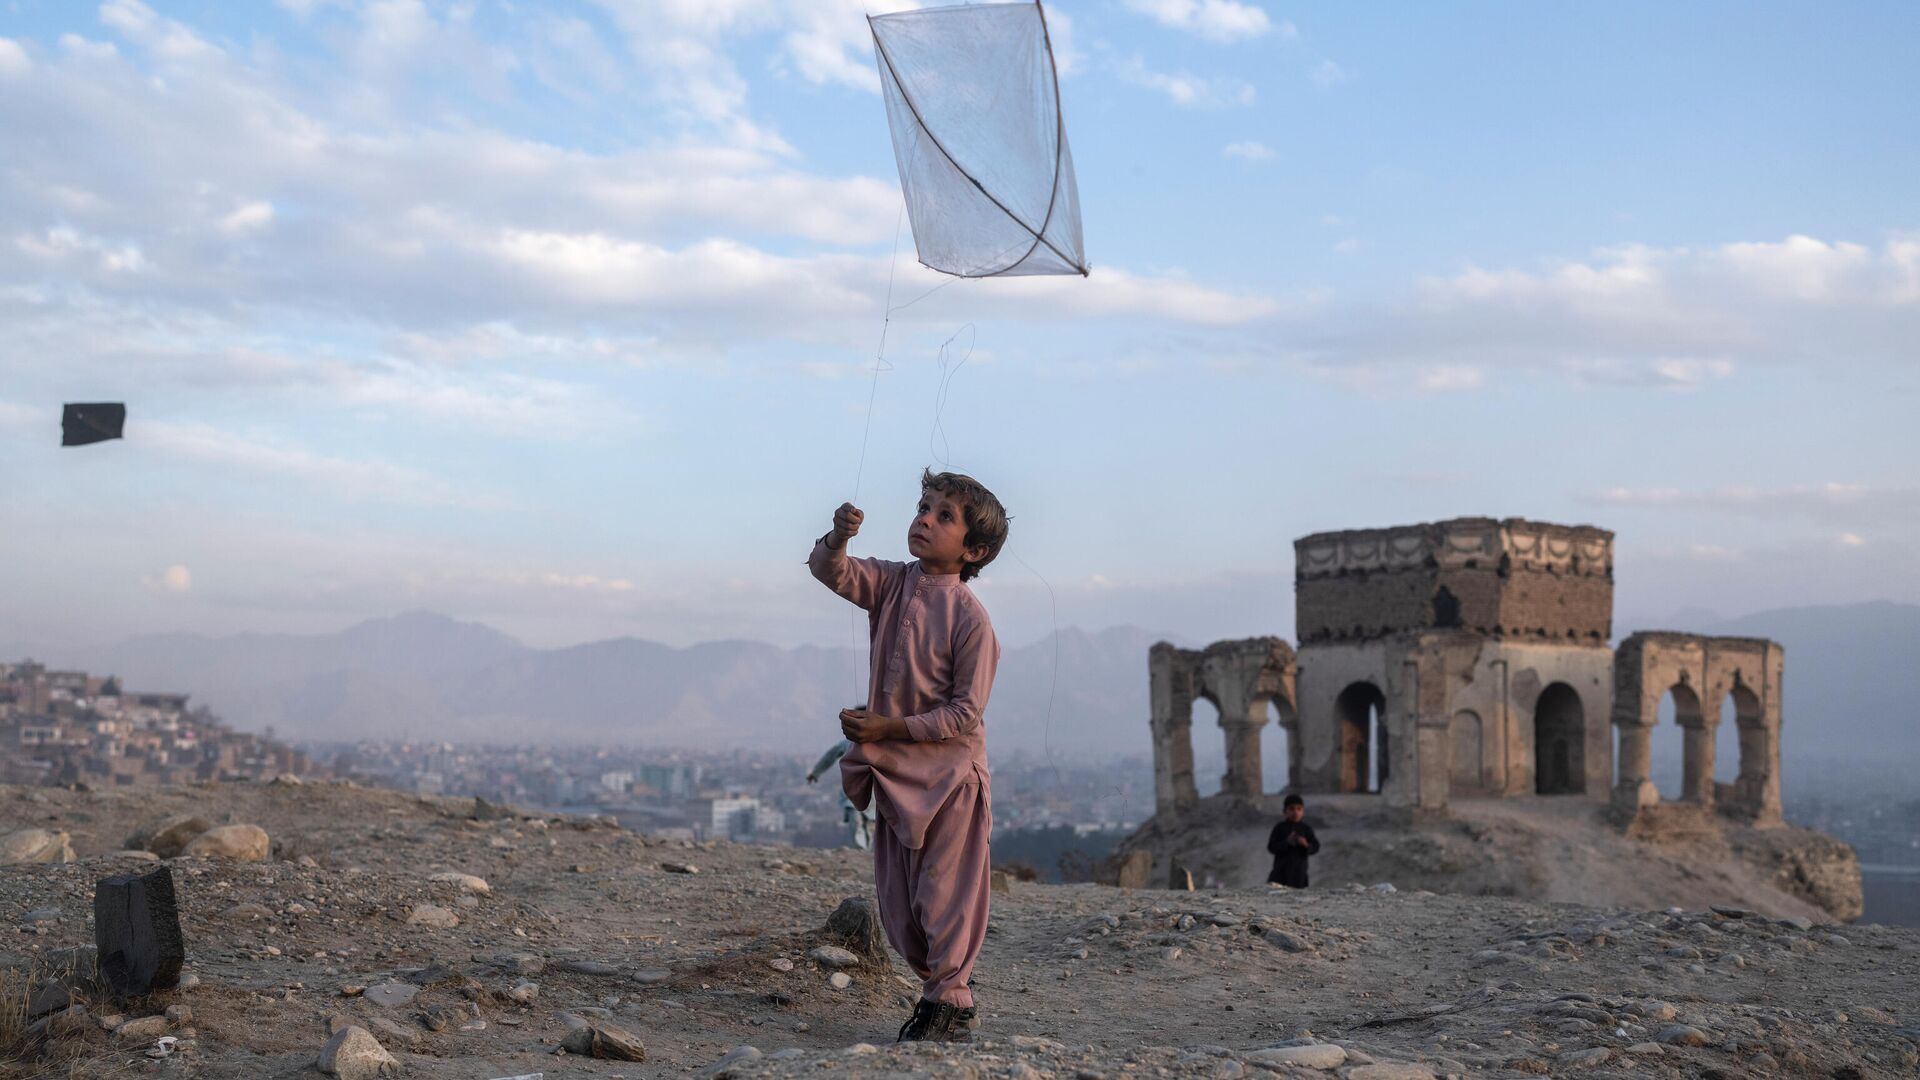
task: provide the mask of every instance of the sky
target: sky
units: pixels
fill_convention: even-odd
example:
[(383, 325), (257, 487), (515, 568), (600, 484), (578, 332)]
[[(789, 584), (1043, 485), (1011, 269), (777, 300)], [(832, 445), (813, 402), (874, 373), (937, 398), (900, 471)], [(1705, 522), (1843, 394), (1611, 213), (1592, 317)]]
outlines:
[[(1023, 645), (1059, 625), (1134, 625), (1195, 640), (1292, 631), (1292, 539), (1316, 531), (1479, 515), (1596, 524), (1616, 531), (1617, 632), (1681, 617), (1877, 599), (1920, 603), (1920, 185), (1920, 7), (1910, 4), (1344, 5), (1231, 0), (1064, 0), (1049, 7), (1092, 275), (955, 282), (916, 265), (863, 15), (891, 0), (289, 0), (256, 4), (0, 1), (0, 643), (90, 644), (151, 632), (327, 631), (403, 610), (439, 610), (549, 647), (614, 636), (848, 644), (848, 616), (801, 565), (842, 500), (868, 510), (856, 552), (899, 558), (923, 466), (970, 471), (997, 492), (1015, 519), (1007, 550), (976, 584), (1007, 642)], [(126, 400), (126, 440), (68, 451), (57, 446), (61, 402)]]

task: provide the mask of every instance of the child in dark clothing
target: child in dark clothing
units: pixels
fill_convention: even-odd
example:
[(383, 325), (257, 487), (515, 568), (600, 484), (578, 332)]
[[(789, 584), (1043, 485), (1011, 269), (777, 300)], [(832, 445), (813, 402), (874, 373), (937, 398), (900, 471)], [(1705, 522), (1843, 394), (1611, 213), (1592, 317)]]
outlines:
[(1298, 794), (1287, 795), (1283, 805), (1283, 820), (1274, 827), (1266, 848), (1275, 857), (1267, 882), (1295, 888), (1308, 888), (1308, 858), (1321, 849), (1313, 828), (1304, 822), (1305, 807), (1303, 799)]

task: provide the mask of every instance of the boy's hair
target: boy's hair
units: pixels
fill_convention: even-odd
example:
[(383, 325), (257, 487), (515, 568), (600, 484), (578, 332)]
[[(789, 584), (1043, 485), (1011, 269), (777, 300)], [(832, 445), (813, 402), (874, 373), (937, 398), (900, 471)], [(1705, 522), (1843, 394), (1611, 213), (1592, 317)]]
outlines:
[(930, 469), (923, 469), (922, 491), (933, 491), (948, 496), (961, 504), (967, 529), (964, 542), (968, 547), (985, 546), (987, 550), (985, 557), (976, 562), (964, 563), (960, 575), (961, 581), (969, 581), (997, 556), (1007, 537), (1010, 518), (997, 498), (983, 485), (969, 476), (945, 471), (935, 475)]
[(1300, 806), (1304, 808), (1304, 800), (1299, 794), (1288, 794), (1283, 801), (1283, 807)]

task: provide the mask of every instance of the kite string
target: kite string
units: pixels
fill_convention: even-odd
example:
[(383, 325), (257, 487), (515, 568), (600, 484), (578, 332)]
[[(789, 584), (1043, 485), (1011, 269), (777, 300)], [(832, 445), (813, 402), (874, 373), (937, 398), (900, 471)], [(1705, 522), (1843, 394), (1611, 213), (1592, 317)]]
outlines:
[[(884, 357), (892, 312), (892, 297), (898, 262), (899, 237), (904, 220), (906, 207), (903, 200), (897, 217), (890, 258), (888, 283), (883, 309), (883, 321), (873, 367), (858, 464), (851, 502), (857, 506), (863, 476), (880, 373), (893, 369)], [(858, 643), (858, 618), (855, 610), (849, 608), (849, 651), (850, 679), (855, 697), (855, 708), (870, 707), (870, 656), (867, 674), (868, 692), (863, 692)]]

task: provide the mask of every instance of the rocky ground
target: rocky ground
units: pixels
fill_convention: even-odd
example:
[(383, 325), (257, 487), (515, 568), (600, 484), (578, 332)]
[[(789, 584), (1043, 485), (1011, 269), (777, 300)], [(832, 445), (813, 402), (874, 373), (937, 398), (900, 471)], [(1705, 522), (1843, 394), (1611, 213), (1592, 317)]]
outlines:
[[(160, 791), (0, 789), (0, 851), (14, 829), (63, 830), (76, 859), (0, 868), (0, 1076), (317, 1077), (323, 1050), (340, 1076), (374, 1076), (381, 1060), (408, 1077), (1913, 1076), (1920, 1069), (1920, 931), (1790, 920), (1737, 909), (1660, 911), (1426, 893), (1408, 887), (1183, 892), (1017, 883), (996, 899), (978, 975), (983, 1026), (967, 1044), (891, 1046), (915, 991), (891, 968), (820, 947), (849, 944), (825, 926), (844, 898), (870, 892), (866, 858), (853, 852), (664, 843), (590, 821), (320, 783), (207, 785)], [(90, 942), (93, 883), (160, 864), (122, 850), (134, 835), (179, 814), (201, 821), (162, 837), (139, 837), (164, 851), (202, 825), (254, 824), (270, 838), (264, 860), (196, 853), (171, 859), (188, 944), (187, 986), (115, 1004), (97, 997), (54, 1012), (36, 978)], [(583, 1057), (640, 1043), (644, 1061)], [(15, 850), (60, 848), (16, 832)], [(247, 830), (220, 837), (246, 855)]]

